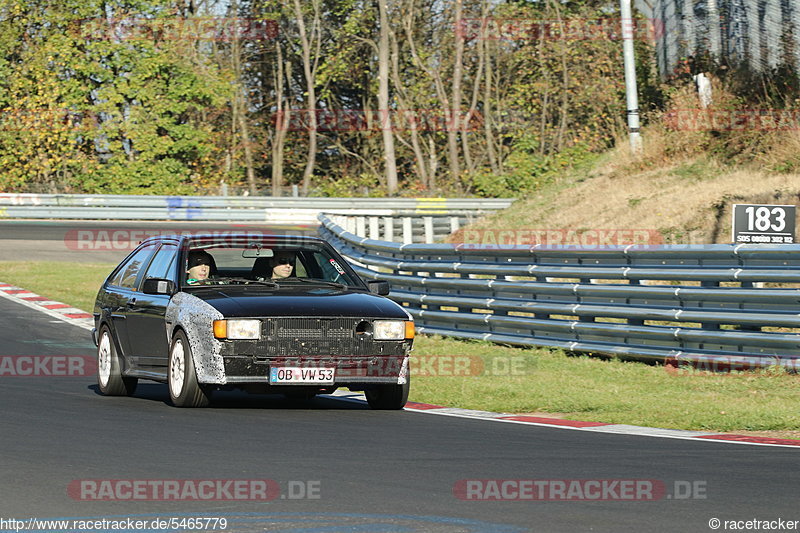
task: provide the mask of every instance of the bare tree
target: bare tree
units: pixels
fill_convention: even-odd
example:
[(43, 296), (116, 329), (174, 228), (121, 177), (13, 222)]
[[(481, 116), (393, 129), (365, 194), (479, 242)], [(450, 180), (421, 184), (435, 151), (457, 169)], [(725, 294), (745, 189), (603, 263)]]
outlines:
[(389, 64), (390, 48), (389, 39), (390, 31), (387, 10), (387, 0), (378, 0), (380, 29), (378, 51), (379, 86), (378, 95), (380, 126), (383, 142), (385, 166), (385, 177), (388, 194), (392, 195), (397, 193), (398, 183), (394, 138), (392, 127), (392, 114), (389, 105)]
[[(239, 31), (234, 31), (232, 36), (231, 49), (231, 66), (237, 83), (232, 102), (232, 114), (233, 122), (238, 124), (244, 153), (248, 190), (251, 195), (255, 195), (257, 191), (253, 157), (248, 122), (248, 112), (249, 108), (245, 82), (241, 64), (243, 51)], [(238, 2), (234, 0), (231, 5), (231, 10), (234, 16), (238, 15)], [(235, 125), (232, 129), (235, 131)]]
[[(281, 44), (277, 39), (275, 44), (276, 52), (276, 59), (273, 70), (275, 74), (274, 78), (276, 105), (275, 122), (273, 138), (271, 148), (271, 183), (273, 196), (280, 196), (283, 183), (284, 155), (284, 147), (287, 133), (291, 119), (291, 105), (285, 105), (284, 86), (284, 65)], [(291, 80), (291, 64), (288, 60), (285, 65), (285, 77)]]
[(302, 179), (302, 192), (305, 197), (308, 193), (316, 160), (318, 129), (316, 113), (317, 102), (316, 91), (316, 76), (319, 64), (321, 41), (320, 0), (305, 0), (311, 3), (313, 11), (310, 35), (307, 31), (300, 0), (294, 0), (294, 9), (301, 41), (303, 70), (306, 83), (306, 97), (308, 120), (308, 145), (307, 160)]
[[(450, 172), (454, 183), (460, 186), (461, 182), (458, 143), (458, 134), (460, 127), (461, 104), (462, 94), (463, 61), (464, 39), (456, 34), (454, 48), (455, 54), (453, 68), (453, 76), (451, 88), (452, 100), (448, 110), (449, 114), (447, 135)], [(454, 11), (453, 16), (455, 29), (462, 23), (463, 0), (454, 0)]]

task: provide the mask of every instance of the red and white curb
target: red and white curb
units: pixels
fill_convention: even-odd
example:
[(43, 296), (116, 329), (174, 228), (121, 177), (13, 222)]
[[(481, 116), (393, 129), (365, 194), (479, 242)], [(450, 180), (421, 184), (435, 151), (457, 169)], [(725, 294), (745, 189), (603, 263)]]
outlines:
[(765, 446), (790, 447), (795, 448), (800, 447), (800, 440), (785, 439), (742, 435), (713, 433), (709, 432), (654, 428), (621, 424), (568, 420), (534, 416), (509, 414), (447, 407), (421, 403), (407, 402), (405, 410), (429, 414), (503, 422), (584, 431), (677, 439)]
[(8, 299), (44, 313), (58, 319), (85, 329), (91, 330), (93, 326), (93, 316), (89, 313), (64, 303), (52, 300), (22, 288), (5, 283), (0, 282), (0, 297)]
[[(597, 422), (570, 420), (524, 415), (455, 408), (408, 401), (404, 409), (405, 411), (472, 419), (520, 424), (554, 428), (618, 434), (716, 442), (751, 445), (795, 448), (800, 447), (800, 440), (785, 439), (729, 434), (723, 434), (699, 431), (669, 429)], [(339, 389), (331, 395), (340, 399), (362, 403), (366, 401), (364, 395)]]
[[(566, 429), (596, 432), (668, 438), (767, 446), (790, 447), (800, 447), (800, 440), (785, 439), (729, 434), (722, 434), (698, 431), (668, 429), (596, 422), (579, 421), (455, 408), (414, 402), (408, 402), (405, 407), (406, 411), (437, 415)], [(0, 297), (8, 299), (47, 314), (55, 318), (88, 330), (94, 326), (92, 314), (12, 285), (0, 282)], [(362, 402), (366, 400), (362, 394), (339, 390), (332, 395), (341, 399)]]

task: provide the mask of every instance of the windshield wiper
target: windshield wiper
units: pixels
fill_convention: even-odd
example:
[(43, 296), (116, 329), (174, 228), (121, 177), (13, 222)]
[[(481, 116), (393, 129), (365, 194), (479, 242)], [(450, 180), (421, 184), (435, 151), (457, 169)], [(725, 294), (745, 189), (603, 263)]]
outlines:
[(292, 278), (283, 278), (283, 281), (288, 281), (290, 280), (329, 286), (339, 288), (348, 288), (348, 286), (344, 284), (336, 282), (314, 278), (290, 277)]
[(279, 288), (279, 284), (275, 281), (264, 279), (253, 279), (241, 277), (220, 277), (222, 278), (217, 278), (213, 281), (228, 282), (233, 282), (237, 284), (256, 284), (269, 286)]

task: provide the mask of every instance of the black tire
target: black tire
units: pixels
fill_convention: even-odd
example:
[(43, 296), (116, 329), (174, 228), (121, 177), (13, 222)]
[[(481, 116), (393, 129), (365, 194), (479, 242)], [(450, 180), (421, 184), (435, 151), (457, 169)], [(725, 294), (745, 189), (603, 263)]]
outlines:
[(180, 329), (173, 338), (170, 348), (168, 364), (168, 384), (171, 401), (177, 407), (204, 407), (209, 405), (211, 393), (210, 389), (198, 383), (190, 347), (187, 335)]
[(98, 339), (97, 362), (98, 369), (97, 374), (97, 380), (99, 389), (101, 393), (107, 396), (128, 396), (133, 395), (136, 389), (138, 382), (138, 378), (126, 377), (122, 376), (121, 371), (121, 366), (115, 340), (110, 330), (107, 326), (103, 326), (100, 330)]
[(398, 410), (404, 407), (408, 398), (410, 387), (410, 379), (407, 378), (406, 383), (401, 385), (397, 384), (392, 384), (378, 385), (370, 389), (365, 390), (365, 395), (370, 408), (378, 410)]

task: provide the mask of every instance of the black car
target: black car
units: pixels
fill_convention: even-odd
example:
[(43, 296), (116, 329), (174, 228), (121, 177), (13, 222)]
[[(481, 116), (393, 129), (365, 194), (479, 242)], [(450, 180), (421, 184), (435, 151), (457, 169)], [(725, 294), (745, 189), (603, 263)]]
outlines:
[(104, 395), (132, 395), (140, 378), (167, 383), (173, 405), (187, 407), (207, 406), (213, 390), (239, 388), (258, 393), (282, 393), (293, 398), (308, 398), (343, 387), (364, 392), (370, 406), (376, 409), (400, 409), (406, 404), (409, 388), (409, 354), (415, 333), (412, 318), (402, 307), (384, 296), (389, 292), (388, 282), (364, 282), (327, 242), (310, 236), (228, 235), (157, 236), (144, 241), (105, 279), (95, 302), (93, 338), (98, 348), (98, 385)]

